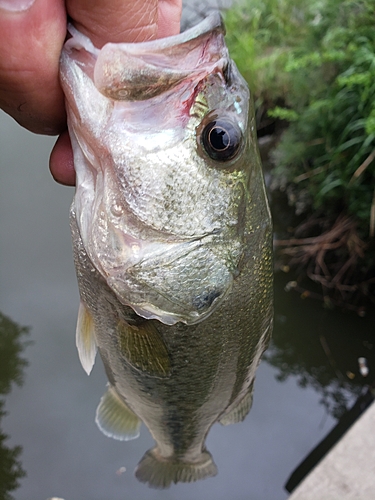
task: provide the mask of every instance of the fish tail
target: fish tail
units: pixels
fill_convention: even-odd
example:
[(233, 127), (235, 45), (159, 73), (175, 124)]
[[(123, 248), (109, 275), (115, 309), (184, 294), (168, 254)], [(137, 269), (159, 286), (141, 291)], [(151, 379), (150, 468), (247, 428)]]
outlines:
[(156, 447), (147, 451), (139, 463), (136, 469), (135, 474), (138, 480), (144, 483), (148, 483), (149, 487), (160, 489), (168, 488), (172, 483), (185, 482), (191, 482), (217, 475), (217, 468), (210, 453), (206, 449), (201, 453), (197, 460), (193, 462), (187, 462), (177, 457), (170, 457), (166, 458), (161, 456)]

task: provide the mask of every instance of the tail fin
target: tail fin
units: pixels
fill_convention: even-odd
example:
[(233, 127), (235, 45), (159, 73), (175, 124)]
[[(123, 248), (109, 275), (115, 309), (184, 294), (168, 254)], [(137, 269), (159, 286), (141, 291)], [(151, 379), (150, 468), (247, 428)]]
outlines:
[(191, 462), (185, 462), (177, 457), (165, 458), (159, 455), (157, 447), (146, 452), (136, 468), (135, 475), (139, 481), (146, 483), (153, 488), (161, 489), (168, 488), (172, 483), (185, 482), (191, 482), (217, 475), (217, 468), (213, 460), (211, 455), (208, 451), (204, 450), (197, 461)]

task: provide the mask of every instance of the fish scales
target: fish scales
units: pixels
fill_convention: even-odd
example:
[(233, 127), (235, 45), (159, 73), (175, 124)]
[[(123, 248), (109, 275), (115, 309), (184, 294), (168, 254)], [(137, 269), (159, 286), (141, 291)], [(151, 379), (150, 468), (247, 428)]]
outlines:
[(193, 481), (216, 475), (217, 469), (204, 443), (213, 423), (231, 424), (243, 420), (250, 409), (256, 368), (268, 343), (272, 327), (272, 228), (257, 144), (253, 107), (247, 86), (229, 56), (224, 39), (224, 28), (219, 14), (212, 14), (197, 26), (177, 36), (138, 44), (107, 44), (100, 51), (85, 37), (72, 27), (61, 57), (61, 80), (64, 89), (77, 178), (76, 192), (71, 209), (71, 226), (75, 263), (81, 300), (76, 337), (79, 355), (85, 371), (90, 374), (98, 349), (108, 378), (108, 389), (97, 408), (96, 423), (106, 435), (123, 440), (137, 438), (141, 421), (146, 424), (156, 442), (155, 448), (146, 452), (136, 468), (136, 478), (155, 488), (166, 488), (172, 483)]

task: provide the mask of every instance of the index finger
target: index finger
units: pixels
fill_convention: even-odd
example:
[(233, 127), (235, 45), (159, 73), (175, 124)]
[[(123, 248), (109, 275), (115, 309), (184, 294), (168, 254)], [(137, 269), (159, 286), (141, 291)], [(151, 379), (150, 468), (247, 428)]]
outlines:
[(34, 132), (51, 135), (55, 135), (65, 128), (65, 114), (63, 97), (59, 82), (59, 57), (66, 33), (66, 14), (63, 0), (36, 0), (28, 2), (29, 8), (17, 11), (16, 7), (19, 2), (0, 2), (0, 30), (1, 34), (0, 55), (0, 106), (23, 126)]

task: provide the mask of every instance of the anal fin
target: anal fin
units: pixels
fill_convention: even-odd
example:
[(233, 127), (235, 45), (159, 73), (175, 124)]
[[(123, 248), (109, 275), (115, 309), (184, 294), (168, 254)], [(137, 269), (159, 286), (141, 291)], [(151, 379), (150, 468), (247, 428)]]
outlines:
[(232, 408), (229, 412), (223, 415), (218, 421), (223, 425), (228, 425), (239, 422), (243, 421), (249, 412), (251, 408), (253, 399), (253, 383), (250, 388), (236, 406)]
[(101, 399), (97, 409), (95, 421), (101, 431), (107, 436), (119, 440), (129, 440), (137, 438), (139, 436), (141, 423), (140, 419), (128, 407), (119, 396), (115, 388), (110, 385), (108, 389)]
[(78, 351), (79, 358), (83, 368), (89, 376), (94, 364), (97, 350), (94, 323), (93, 318), (82, 301), (80, 303), (77, 322), (76, 333), (76, 344)]
[(156, 327), (154, 322), (150, 320), (146, 320), (139, 325), (131, 325), (121, 320), (118, 325), (118, 330), (121, 353), (122, 353), (130, 365), (150, 376), (159, 377), (165, 377), (169, 375), (171, 370), (170, 360), (166, 345)]

